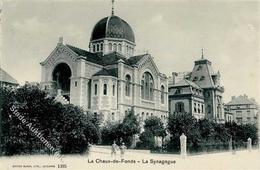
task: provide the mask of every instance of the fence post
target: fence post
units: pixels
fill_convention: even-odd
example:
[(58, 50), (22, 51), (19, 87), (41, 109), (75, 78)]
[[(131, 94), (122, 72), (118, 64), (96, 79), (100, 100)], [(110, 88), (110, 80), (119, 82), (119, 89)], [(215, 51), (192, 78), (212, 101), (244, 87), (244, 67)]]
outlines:
[(182, 135), (180, 137), (180, 143), (181, 147), (180, 145), (181, 151), (181, 157), (184, 158), (187, 156), (187, 151), (186, 153), (187, 145), (187, 138), (184, 134), (183, 132)]
[(252, 139), (249, 137), (247, 140), (247, 148), (250, 153), (252, 149)]
[(232, 136), (229, 141), (229, 151), (232, 152)]

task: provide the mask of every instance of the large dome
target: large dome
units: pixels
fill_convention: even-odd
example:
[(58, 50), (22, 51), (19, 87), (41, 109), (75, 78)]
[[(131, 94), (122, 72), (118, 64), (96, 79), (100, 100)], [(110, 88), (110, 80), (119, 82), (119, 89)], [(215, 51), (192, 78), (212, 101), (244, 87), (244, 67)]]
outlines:
[(112, 15), (112, 16), (101, 19), (95, 26), (92, 32), (91, 38), (90, 41), (92, 41), (104, 38), (112, 38), (125, 39), (133, 43), (135, 43), (135, 39), (133, 30), (132, 29), (127, 22), (120, 18), (120, 17)]

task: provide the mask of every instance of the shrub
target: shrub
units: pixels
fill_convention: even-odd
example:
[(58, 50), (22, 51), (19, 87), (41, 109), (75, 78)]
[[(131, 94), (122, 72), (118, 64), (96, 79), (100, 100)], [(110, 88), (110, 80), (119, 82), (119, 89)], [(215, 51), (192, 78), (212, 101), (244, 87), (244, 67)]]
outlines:
[(166, 135), (166, 130), (164, 127), (163, 123), (160, 118), (153, 116), (145, 120), (144, 125), (144, 131), (140, 136), (140, 141), (137, 146), (137, 148), (150, 149), (154, 149), (154, 143), (155, 145), (154, 137), (157, 136), (164, 138)]
[(247, 124), (239, 125), (234, 122), (230, 122), (223, 124), (216, 123), (212, 121), (205, 119), (197, 121), (191, 114), (187, 114), (181, 113), (183, 114), (174, 114), (169, 116), (168, 126), (168, 130), (171, 135), (171, 139), (167, 145), (167, 150), (171, 152), (180, 152), (180, 140), (179, 138), (182, 132), (187, 136), (187, 147), (190, 152), (209, 152), (217, 150), (229, 150), (229, 144), (231, 138), (232, 138), (235, 148), (245, 148), (247, 140), (249, 137), (252, 139), (252, 143), (255, 144), (257, 143), (257, 130), (256, 126), (251, 124)]
[[(56, 151), (63, 153), (81, 153), (86, 152), (87, 142), (93, 139), (93, 143), (97, 141), (99, 137), (98, 129), (92, 122), (88, 120), (87, 115), (78, 107), (71, 105), (62, 105), (61, 103), (57, 103), (53, 98), (48, 98), (46, 93), (40, 90), (38, 86), (27, 84), (13, 91), (7, 91), (1, 88), (1, 101), (2, 105), (1, 116), (1, 127), (2, 131), (1, 146), (3, 154), (7, 155), (22, 154), (45, 153), (51, 154)], [(50, 143), (54, 150), (52, 150), (44, 145), (33, 131), (37, 131)], [(22, 123), (14, 113), (19, 113), (27, 122)]]
[(102, 141), (102, 145), (103, 144), (109, 145), (112, 144), (114, 140), (118, 142), (124, 141), (128, 147), (131, 146), (133, 139), (134, 135), (139, 133), (140, 132), (140, 128), (139, 123), (137, 120), (136, 116), (135, 116), (133, 111), (130, 111), (123, 120), (123, 122), (122, 123), (116, 122), (107, 122), (101, 130)]

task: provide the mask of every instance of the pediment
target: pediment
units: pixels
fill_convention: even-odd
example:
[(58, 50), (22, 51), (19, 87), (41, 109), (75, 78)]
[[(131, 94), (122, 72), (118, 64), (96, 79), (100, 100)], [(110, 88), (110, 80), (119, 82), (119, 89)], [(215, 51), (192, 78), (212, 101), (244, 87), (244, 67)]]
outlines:
[(148, 69), (152, 72), (153, 72), (154, 75), (158, 75), (160, 74), (159, 70), (154, 61), (152, 57), (148, 54), (140, 60), (137, 64), (138, 69), (140, 70), (144, 70)]
[(44, 61), (40, 63), (42, 66), (46, 66), (48, 67), (52, 66), (56, 64), (58, 60), (61, 60), (71, 62), (75, 62), (79, 56), (74, 52), (67, 47), (61, 44), (62, 45), (57, 45), (56, 47), (51, 53), (45, 60), (46, 61)]

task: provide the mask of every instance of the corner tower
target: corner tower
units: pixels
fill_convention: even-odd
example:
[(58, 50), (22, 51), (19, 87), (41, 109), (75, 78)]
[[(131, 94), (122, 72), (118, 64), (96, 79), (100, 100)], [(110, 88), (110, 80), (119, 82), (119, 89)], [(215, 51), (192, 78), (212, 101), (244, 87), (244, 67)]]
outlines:
[(224, 122), (224, 110), (223, 99), (224, 87), (220, 85), (220, 72), (214, 72), (212, 67), (212, 63), (208, 60), (204, 58), (203, 49), (202, 52), (202, 58), (196, 61), (193, 69), (189, 78), (189, 80), (197, 84), (203, 89), (205, 105), (205, 110), (206, 114), (205, 117), (216, 121), (217, 122)]

